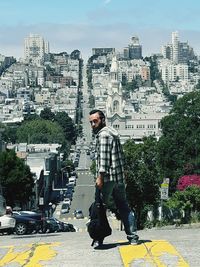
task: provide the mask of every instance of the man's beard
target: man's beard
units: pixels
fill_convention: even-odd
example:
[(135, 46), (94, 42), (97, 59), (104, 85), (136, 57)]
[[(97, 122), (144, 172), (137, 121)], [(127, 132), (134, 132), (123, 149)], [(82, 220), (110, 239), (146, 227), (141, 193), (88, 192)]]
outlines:
[(105, 126), (105, 122), (104, 124), (101, 120), (101, 122), (97, 128), (93, 128), (92, 130), (94, 135), (95, 133), (95, 135), (98, 134), (98, 132)]

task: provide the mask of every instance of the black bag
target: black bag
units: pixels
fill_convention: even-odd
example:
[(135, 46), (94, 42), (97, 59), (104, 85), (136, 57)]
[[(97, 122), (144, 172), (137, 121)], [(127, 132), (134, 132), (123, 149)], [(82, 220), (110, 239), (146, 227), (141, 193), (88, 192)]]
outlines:
[(106, 209), (104, 204), (103, 203), (101, 193), (99, 189), (97, 187), (96, 189), (95, 198), (95, 202), (92, 203), (89, 209), (89, 213), (90, 219), (89, 223), (87, 225), (87, 229), (90, 236), (93, 240), (92, 244), (93, 246), (94, 241), (103, 241), (103, 239), (107, 236), (111, 235), (112, 231), (112, 230), (109, 224), (106, 214)]

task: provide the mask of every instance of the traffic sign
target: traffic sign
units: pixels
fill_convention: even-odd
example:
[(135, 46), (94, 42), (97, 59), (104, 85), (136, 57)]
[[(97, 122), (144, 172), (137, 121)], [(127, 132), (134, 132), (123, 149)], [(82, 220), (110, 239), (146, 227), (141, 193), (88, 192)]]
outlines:
[(168, 188), (166, 187), (161, 187), (161, 199), (163, 200), (167, 200), (168, 198)]
[(164, 177), (163, 182), (161, 185), (161, 199), (164, 200), (168, 199), (169, 184), (169, 178), (165, 178)]

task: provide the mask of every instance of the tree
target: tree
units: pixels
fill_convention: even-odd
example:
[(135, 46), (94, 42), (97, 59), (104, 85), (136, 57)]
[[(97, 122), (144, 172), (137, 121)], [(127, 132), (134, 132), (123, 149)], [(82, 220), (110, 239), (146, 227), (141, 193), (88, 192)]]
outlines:
[(45, 109), (41, 111), (40, 116), (42, 119), (47, 120), (53, 121), (55, 117), (55, 114), (52, 112), (50, 108), (46, 107), (47, 108), (43, 108)]
[(172, 109), (169, 115), (164, 117), (161, 121), (162, 135), (159, 141), (158, 146), (158, 163), (161, 174), (165, 177), (170, 177), (170, 192), (176, 191), (176, 187), (178, 178), (185, 174), (185, 167), (188, 163), (194, 166), (194, 173), (200, 173), (200, 105), (200, 92), (195, 91), (185, 95), (181, 98), (177, 100)]
[(48, 121), (40, 119), (39, 120), (27, 121), (24, 122), (17, 130), (17, 140), (18, 142), (37, 143), (56, 143), (63, 144), (65, 140), (63, 129), (61, 128), (57, 122)]
[(66, 139), (69, 142), (73, 144), (75, 141), (77, 137), (77, 133), (75, 125), (72, 120), (68, 115), (66, 112), (57, 112), (55, 116), (55, 121), (59, 124), (63, 131)]
[(135, 144), (133, 140), (129, 140), (124, 144), (125, 160), (125, 173), (127, 185), (127, 194), (129, 202), (131, 207), (135, 209), (137, 213), (138, 219), (139, 228), (142, 228), (145, 221), (146, 217), (147, 206), (152, 205), (156, 205), (160, 195), (159, 192), (159, 187), (161, 182), (159, 176), (157, 169), (156, 158), (157, 153), (156, 149), (157, 147), (157, 143), (156, 139), (152, 137), (148, 137), (143, 139), (143, 144)]
[(8, 205), (12, 206), (17, 203), (19, 202), (21, 206), (29, 200), (33, 193), (32, 192), (34, 184), (32, 173), (30, 172), (30, 168), (26, 165), (25, 165), (24, 161), (17, 157), (15, 152), (13, 151), (15, 150), (10, 150), (0, 153), (0, 182), (2, 186), (4, 189), (4, 195), (6, 199)]
[(0, 129), (4, 130), (2, 132), (2, 140), (4, 140), (6, 142), (11, 143), (9, 142), (15, 143), (16, 141), (16, 131), (19, 126), (20, 125), (14, 125), (11, 127), (8, 126), (1, 123), (0, 124)]
[(151, 81), (153, 82), (155, 80), (161, 80), (161, 75), (158, 68), (157, 57), (156, 55), (149, 57), (145, 57), (145, 59), (144, 60), (149, 62), (150, 64), (150, 69)]
[(81, 52), (80, 51), (76, 49), (77, 50), (72, 51), (70, 55), (71, 60), (72, 59), (79, 60), (81, 56)]

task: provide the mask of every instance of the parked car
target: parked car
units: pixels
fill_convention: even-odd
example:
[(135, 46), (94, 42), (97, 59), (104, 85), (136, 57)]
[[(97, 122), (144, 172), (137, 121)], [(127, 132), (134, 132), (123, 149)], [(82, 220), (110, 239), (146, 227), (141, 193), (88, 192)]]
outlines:
[(73, 225), (73, 224), (63, 222), (63, 230), (61, 231), (66, 232), (76, 232), (76, 230)]
[(6, 215), (0, 216), (0, 233), (3, 233), (12, 234), (14, 230), (16, 222), (16, 220), (10, 215), (4, 214)]
[(70, 208), (69, 204), (65, 203), (63, 203), (61, 207), (61, 209), (60, 213), (63, 214), (68, 213)]
[(68, 203), (66, 204), (71, 205), (71, 200), (68, 198), (64, 198), (63, 203)]
[(78, 209), (74, 211), (74, 215), (76, 219), (80, 219), (84, 218), (84, 216), (82, 210)]
[(57, 232), (61, 231), (61, 226), (54, 217), (49, 217), (51, 218), (47, 218), (45, 222), (46, 222), (46, 231), (44, 231), (50, 233)]
[(40, 221), (44, 216), (43, 217), (42, 213), (31, 211), (14, 211), (13, 214), (26, 216)]
[(68, 186), (69, 185), (71, 184), (75, 186), (76, 184), (76, 177), (75, 176), (72, 176), (70, 177), (69, 178)]
[(68, 190), (67, 191), (65, 194), (65, 197), (70, 199), (72, 202), (73, 196), (73, 192)]
[(39, 227), (39, 223), (38, 220), (32, 218), (25, 215), (23, 215), (15, 214), (13, 211), (13, 217), (16, 221), (15, 228), (14, 230), (17, 235), (21, 235), (28, 234), (32, 233), (34, 230), (37, 231)]
[(74, 192), (74, 184), (70, 183), (68, 183), (67, 186), (67, 191), (69, 191), (69, 190), (73, 192)]
[(77, 180), (78, 176), (77, 174), (76, 171), (72, 171), (70, 174), (70, 176), (75, 176)]

